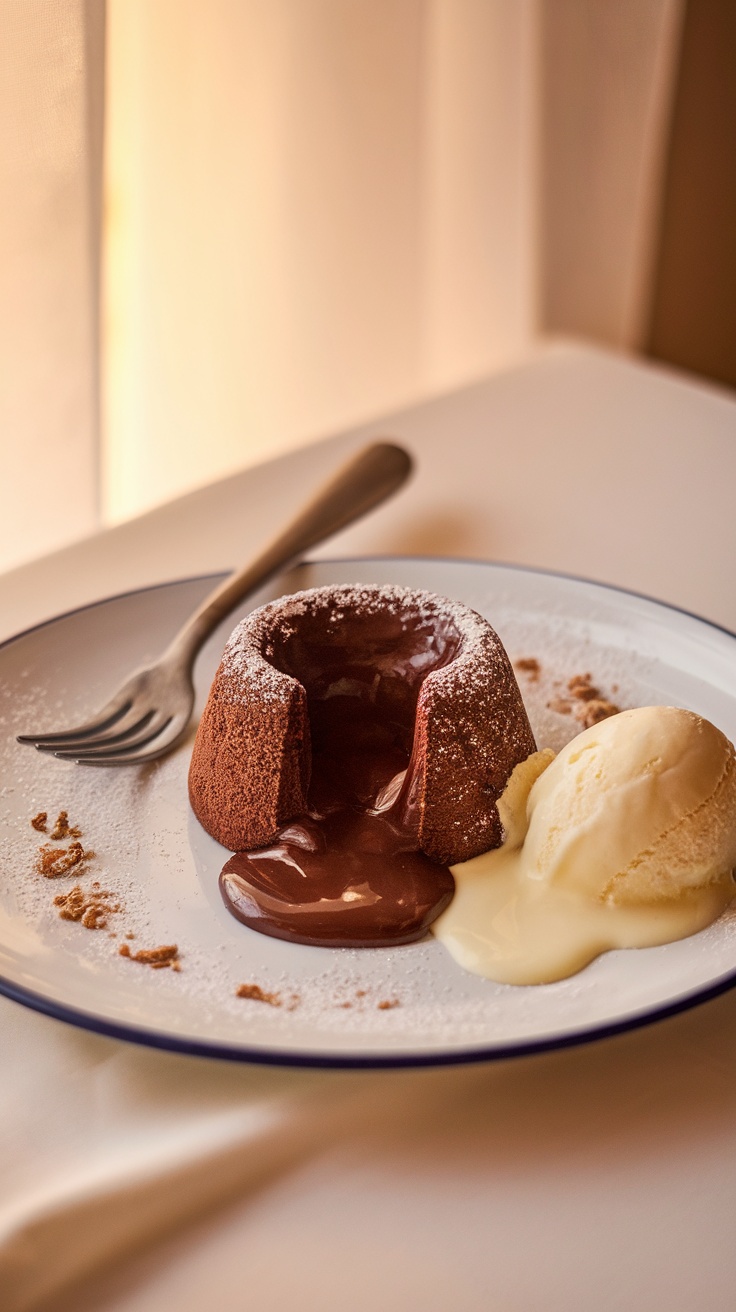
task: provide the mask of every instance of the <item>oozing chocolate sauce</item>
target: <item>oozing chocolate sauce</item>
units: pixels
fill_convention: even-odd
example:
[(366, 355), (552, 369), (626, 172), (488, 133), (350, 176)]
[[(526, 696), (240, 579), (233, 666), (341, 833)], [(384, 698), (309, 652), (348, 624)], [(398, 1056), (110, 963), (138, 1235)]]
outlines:
[(327, 627), (309, 613), (276, 640), (270, 660), (278, 668), (298, 679), (307, 691), (312, 764), (307, 813), (287, 823), (267, 848), (238, 853), (227, 862), (220, 876), (220, 889), (227, 907), (239, 920), (265, 934), (309, 944), (356, 947), (409, 942), (420, 938), (453, 897), (454, 881), (449, 869), (418, 851), (417, 826), (412, 812), (411, 759), (417, 698), (425, 675), (452, 660), (461, 642), (453, 628), (408, 623), (398, 615), (350, 616), (346, 623)]

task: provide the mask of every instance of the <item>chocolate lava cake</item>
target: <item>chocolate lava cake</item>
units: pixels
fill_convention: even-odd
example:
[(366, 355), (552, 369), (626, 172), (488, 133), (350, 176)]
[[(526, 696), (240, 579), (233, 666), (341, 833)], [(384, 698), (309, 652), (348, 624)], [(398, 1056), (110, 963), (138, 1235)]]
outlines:
[(196, 735), (189, 776), (190, 803), (202, 826), (222, 845), (234, 852), (264, 848), (293, 819), (334, 810), (335, 802), (373, 815), (391, 809), (415, 838), (416, 850), (443, 864), (459, 863), (499, 844), (503, 838), (496, 803), (515, 765), (535, 750), (534, 739), (510, 662), (496, 633), (479, 614), (458, 603), (427, 592), (360, 584), (313, 589), (288, 596), (254, 611), (239, 624), (229, 640)]

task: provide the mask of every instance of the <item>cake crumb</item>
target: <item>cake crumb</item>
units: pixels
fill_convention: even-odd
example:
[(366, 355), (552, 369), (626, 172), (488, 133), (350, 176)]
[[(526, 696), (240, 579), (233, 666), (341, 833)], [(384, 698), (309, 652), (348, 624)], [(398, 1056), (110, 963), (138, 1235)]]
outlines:
[(574, 713), (576, 718), (584, 728), (589, 728), (603, 720), (619, 713), (620, 707), (603, 698), (594, 698), (583, 703), (575, 709)]
[(621, 708), (604, 696), (599, 688), (593, 683), (591, 672), (574, 674), (567, 682), (564, 696), (554, 698), (547, 703), (547, 708), (559, 714), (566, 715), (573, 714), (583, 729), (589, 728), (606, 718), (619, 713)]
[(568, 682), (567, 687), (569, 692), (574, 699), (588, 701), (600, 696), (600, 690), (593, 685), (591, 673), (587, 673), (574, 675)]
[(259, 985), (250, 983), (240, 984), (236, 990), (236, 996), (240, 998), (244, 998), (261, 1002), (276, 1007), (282, 1006), (281, 995), (277, 992), (269, 992), (262, 989)]
[(514, 668), (528, 677), (531, 682), (538, 682), (541, 671), (541, 664), (537, 658), (533, 657), (526, 657), (515, 660)]
[(604, 697), (600, 689), (593, 684), (591, 673), (574, 675), (568, 682), (568, 689), (571, 695), (579, 704), (574, 708), (573, 713), (583, 728), (589, 728), (607, 718), (620, 712), (620, 707)]
[(51, 841), (62, 841), (70, 837), (76, 839), (82, 837), (82, 830), (77, 826), (70, 826), (68, 820), (68, 811), (62, 810), (58, 816), (53, 830), (50, 835)]
[(148, 965), (153, 969), (165, 969), (170, 968), (176, 971), (180, 970), (178, 945), (161, 945), (151, 949), (142, 949), (133, 953), (127, 943), (123, 943), (118, 950), (119, 955), (140, 964)]
[(380, 1010), (388, 1010), (400, 1006), (400, 1001), (397, 999), (385, 999), (378, 1002), (377, 1007)]
[(95, 854), (93, 851), (84, 849), (80, 842), (75, 841), (67, 848), (53, 848), (47, 843), (40, 848), (35, 868), (37, 872), (47, 878), (57, 878), (68, 874), (72, 871), (80, 874)]
[(55, 906), (59, 908), (58, 914), (60, 918), (82, 924), (86, 929), (106, 929), (109, 915), (118, 913), (122, 909), (120, 903), (110, 901), (113, 895), (107, 890), (99, 890), (92, 892), (87, 892), (78, 884), (69, 893), (57, 895), (53, 901)]
[(559, 714), (565, 715), (570, 714), (572, 707), (571, 702), (565, 699), (557, 698), (547, 703), (547, 708)]
[(45, 833), (47, 832), (47, 821), (48, 817), (46, 811), (42, 811), (32, 818), (31, 823), (32, 827), (38, 832)]

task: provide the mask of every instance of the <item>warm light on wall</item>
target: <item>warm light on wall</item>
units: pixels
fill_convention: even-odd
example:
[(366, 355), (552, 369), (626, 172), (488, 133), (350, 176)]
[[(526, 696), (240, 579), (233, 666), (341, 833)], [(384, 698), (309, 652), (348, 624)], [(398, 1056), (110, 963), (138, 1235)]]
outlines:
[(107, 520), (124, 518), (173, 495), (317, 436), (467, 380), (517, 357), (532, 337), (533, 319), (534, 0), (426, 0), (308, 0), (295, 6), (286, 0), (108, 0), (104, 395), (104, 503)]

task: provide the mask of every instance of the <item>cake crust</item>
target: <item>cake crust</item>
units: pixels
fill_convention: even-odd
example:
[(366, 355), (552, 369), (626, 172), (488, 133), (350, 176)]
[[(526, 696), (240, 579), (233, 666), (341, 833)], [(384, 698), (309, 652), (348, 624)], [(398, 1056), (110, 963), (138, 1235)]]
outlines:
[(433, 626), (452, 637), (452, 656), (419, 680), (406, 795), (416, 827), (418, 849), (438, 862), (452, 865), (499, 845), (503, 836), (496, 803), (514, 766), (535, 750), (535, 743), (512, 668), (501, 641), (486, 620), (466, 606), (430, 593), (390, 586), (352, 585), (307, 590), (273, 602), (248, 615), (230, 636), (196, 735), (189, 776), (191, 807), (208, 833), (233, 852), (267, 846), (282, 826), (307, 811), (311, 766), (311, 743), (307, 693), (300, 679), (278, 665), (305, 625), (323, 624), (331, 640), (354, 624), (387, 615), (402, 630), (432, 631)]

